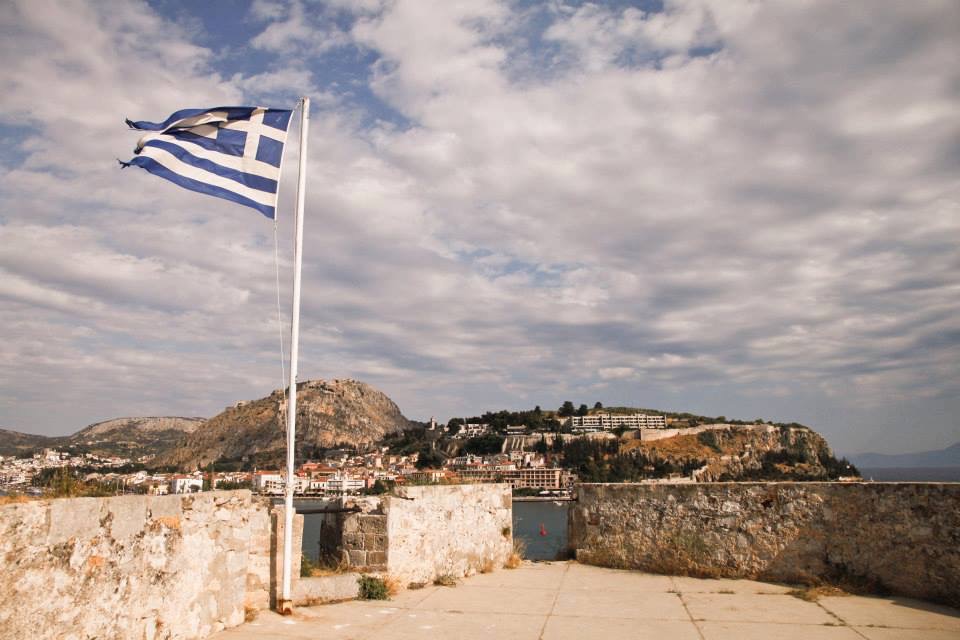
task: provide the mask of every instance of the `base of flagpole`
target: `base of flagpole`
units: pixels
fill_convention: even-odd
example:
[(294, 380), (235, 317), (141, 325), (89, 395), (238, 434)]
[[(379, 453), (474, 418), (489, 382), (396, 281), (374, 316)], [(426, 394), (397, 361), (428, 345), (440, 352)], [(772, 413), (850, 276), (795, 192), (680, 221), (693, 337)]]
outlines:
[(284, 616), (293, 614), (293, 600), (278, 600), (276, 607), (276, 612)]

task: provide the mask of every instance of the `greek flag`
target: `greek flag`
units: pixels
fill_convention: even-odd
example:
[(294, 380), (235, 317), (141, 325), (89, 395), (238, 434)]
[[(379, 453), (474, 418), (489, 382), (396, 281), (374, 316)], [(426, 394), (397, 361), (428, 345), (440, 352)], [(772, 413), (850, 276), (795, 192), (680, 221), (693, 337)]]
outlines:
[(149, 132), (140, 139), (135, 150), (136, 157), (120, 166), (135, 165), (185, 188), (225, 199), (251, 207), (273, 220), (275, 215), (282, 154), (292, 111), (257, 107), (218, 107), (210, 109), (189, 109), (178, 111), (161, 123), (125, 120), (130, 128)]

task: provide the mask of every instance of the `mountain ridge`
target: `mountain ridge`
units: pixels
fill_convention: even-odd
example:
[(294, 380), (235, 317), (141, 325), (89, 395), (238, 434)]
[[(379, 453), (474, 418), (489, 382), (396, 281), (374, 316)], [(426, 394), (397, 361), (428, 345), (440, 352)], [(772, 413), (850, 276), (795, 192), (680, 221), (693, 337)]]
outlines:
[(134, 458), (146, 455), (155, 455), (158, 450), (169, 446), (183, 436), (199, 427), (206, 419), (195, 417), (159, 416), (115, 418), (91, 424), (70, 435), (58, 436), (47, 436), (0, 429), (0, 455), (28, 455), (36, 450), (45, 448), (70, 449), (102, 455)]
[(936, 450), (897, 454), (862, 453), (858, 454), (850, 454), (846, 456), (860, 468), (905, 468), (909, 467), (920, 468), (955, 467), (960, 467), (960, 441), (945, 448)]

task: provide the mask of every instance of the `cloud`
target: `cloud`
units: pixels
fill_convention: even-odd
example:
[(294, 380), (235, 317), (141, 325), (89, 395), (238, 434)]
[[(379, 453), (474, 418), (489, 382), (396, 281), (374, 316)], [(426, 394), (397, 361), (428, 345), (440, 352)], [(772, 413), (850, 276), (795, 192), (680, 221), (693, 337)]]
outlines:
[[(280, 387), (273, 264), (273, 227), (253, 214), (114, 164), (135, 142), (118, 122), (123, 115), (157, 119), (179, 107), (313, 97), (301, 366), (304, 377), (352, 375), (379, 385), (411, 416), (468, 414), (499, 406), (558, 405), (565, 398), (812, 422), (842, 447), (896, 447), (919, 441), (938, 446), (960, 436), (946, 412), (918, 409), (931, 422), (917, 431), (903, 428), (900, 416), (920, 398), (941, 408), (957, 395), (960, 363), (955, 236), (960, 232), (957, 141), (956, 8), (948, 3), (888, 3), (869, 9), (832, 3), (667, 2), (659, 12), (594, 4), (532, 8), (492, 1), (396, 2), (351, 8), (339, 3), (253, 3), (250, 66), (219, 74), (216, 51), (147, 6), (7, 4), (0, 11), (5, 30), (0, 87), (6, 97), (0, 124), (17, 145), (0, 156), (0, 318), (9, 333), (0, 368), (0, 424), (34, 430), (72, 430), (89, 420), (136, 412), (211, 414), (230, 402)], [(288, 278), (293, 171), (287, 171), (281, 193), (281, 275)], [(42, 384), (58, 390), (53, 409), (32, 391)], [(283, 65), (292, 53), (304, 56), (298, 66)]]
[(364, 13), (372, 9), (361, 4), (349, 8), (332, 3), (315, 3), (306, 4), (299, 0), (294, 0), (288, 4), (259, 2), (251, 6), (251, 16), (256, 20), (267, 23), (266, 27), (249, 42), (254, 48), (283, 55), (289, 60), (294, 57), (315, 56), (320, 55), (330, 50), (350, 44), (349, 35), (329, 19), (341, 11)]

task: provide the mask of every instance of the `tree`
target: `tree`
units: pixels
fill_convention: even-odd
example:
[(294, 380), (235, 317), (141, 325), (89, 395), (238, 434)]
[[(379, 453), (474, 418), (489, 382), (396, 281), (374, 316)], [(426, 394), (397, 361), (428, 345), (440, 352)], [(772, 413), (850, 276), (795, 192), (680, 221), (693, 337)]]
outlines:
[(489, 455), (501, 452), (505, 438), (494, 434), (489, 434), (468, 439), (464, 445), (464, 451), (476, 455)]
[(564, 449), (564, 440), (562, 436), (558, 434), (554, 439), (552, 443), (552, 450), (557, 453), (562, 453)]
[(595, 411), (596, 410), (599, 410), (603, 408), (603, 406), (601, 402), (599, 401), (597, 401), (594, 406)]
[(542, 413), (541, 407), (538, 405), (536, 405), (533, 411), (535, 415), (540, 416)]
[(386, 483), (381, 479), (377, 478), (371, 487), (364, 492), (367, 495), (381, 495), (386, 493), (390, 490)]
[(572, 401), (566, 400), (557, 412), (560, 417), (570, 417), (574, 415), (575, 411), (574, 405)]
[(424, 444), (419, 451), (418, 458), (416, 465), (417, 469), (434, 468), (442, 467), (445, 460), (444, 456), (435, 450), (428, 444)]
[(547, 453), (548, 449), (547, 442), (546, 444), (545, 436), (541, 435), (541, 439), (533, 446), (533, 451), (542, 455)]
[(586, 416), (588, 413), (588, 408), (586, 404), (581, 404), (578, 409), (576, 415), (579, 416)]

